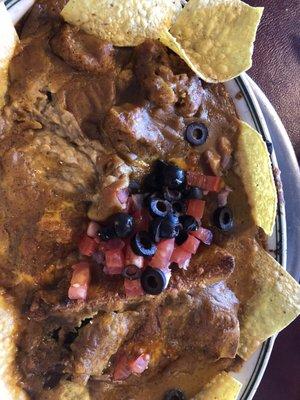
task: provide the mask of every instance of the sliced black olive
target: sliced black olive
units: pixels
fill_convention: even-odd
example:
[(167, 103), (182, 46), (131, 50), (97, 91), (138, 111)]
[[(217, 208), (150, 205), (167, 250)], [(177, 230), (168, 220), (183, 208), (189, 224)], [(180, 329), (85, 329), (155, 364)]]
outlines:
[(271, 142), (267, 140), (266, 139), (266, 143), (265, 141), (269, 154), (271, 155), (273, 150), (273, 146), (272, 142)]
[(116, 213), (109, 219), (109, 223), (113, 228), (115, 232), (117, 237), (122, 238), (128, 237), (131, 233), (133, 229), (134, 221), (133, 217), (129, 214), (125, 213)]
[(139, 182), (135, 180), (131, 180), (129, 183), (128, 189), (129, 189), (130, 194), (136, 194), (141, 192), (141, 186), (140, 182)]
[(187, 206), (185, 202), (183, 201), (174, 201), (172, 204), (172, 208), (173, 212), (178, 214), (182, 214), (186, 213), (187, 209)]
[(131, 280), (135, 280), (140, 279), (141, 275), (141, 269), (137, 267), (138, 266), (132, 264), (125, 267), (122, 274), (124, 278)]
[(98, 233), (99, 238), (104, 241), (107, 241), (111, 239), (116, 238), (116, 233), (113, 226), (105, 226), (101, 227)]
[(213, 216), (214, 222), (215, 225), (220, 229), (224, 231), (230, 231), (233, 227), (234, 224), (233, 219), (233, 214), (230, 208), (226, 206), (222, 207), (220, 207), (216, 209)]
[(162, 194), (164, 198), (170, 202), (177, 201), (181, 199), (182, 195), (181, 191), (177, 190), (172, 190), (166, 187), (166, 188), (163, 189)]
[(150, 235), (146, 232), (142, 231), (137, 233), (132, 237), (131, 242), (131, 246), (134, 253), (141, 256), (148, 257), (152, 257), (155, 253), (157, 249), (156, 246), (151, 239)]
[(206, 126), (202, 123), (193, 122), (187, 126), (185, 137), (186, 135), (186, 140), (193, 146), (203, 145), (206, 141), (208, 136), (208, 130)]
[(179, 233), (179, 229), (180, 229), (178, 216), (172, 213), (169, 213), (162, 221), (160, 227), (160, 237), (163, 238), (175, 238)]
[(165, 400), (185, 400), (187, 399), (183, 392), (181, 390), (177, 389), (171, 389), (165, 394), (164, 399)]
[(180, 230), (179, 234), (178, 235), (175, 239), (175, 243), (180, 246), (181, 245), (188, 239), (188, 233), (186, 231)]
[(166, 200), (159, 199), (155, 198), (151, 198), (149, 201), (149, 210), (150, 214), (154, 217), (164, 217), (171, 211), (172, 207), (170, 203)]
[(146, 192), (153, 192), (157, 190), (159, 186), (157, 181), (157, 177), (155, 173), (153, 172), (148, 174), (144, 177), (144, 178), (142, 186), (145, 193)]
[(203, 197), (203, 192), (201, 188), (196, 186), (191, 186), (191, 187), (185, 190), (184, 194), (184, 198), (187, 199), (202, 199)]
[(156, 164), (155, 170), (156, 172), (157, 180), (158, 184), (162, 187), (167, 187), (171, 189), (177, 189), (181, 187), (185, 184), (186, 180), (186, 175), (185, 171), (174, 165), (169, 163), (164, 162), (159, 160)]
[(146, 208), (149, 208), (152, 200), (154, 199), (158, 199), (161, 198), (160, 192), (156, 191), (155, 192), (148, 194), (144, 197), (144, 204)]
[(194, 217), (189, 215), (184, 215), (179, 217), (179, 221), (182, 227), (182, 230), (186, 232), (194, 231), (198, 229), (199, 228), (199, 224), (198, 223)]
[(155, 269), (151, 267), (147, 267), (143, 273), (142, 272), (141, 280), (141, 284), (143, 289), (147, 294), (156, 295), (160, 294), (166, 287), (167, 285), (167, 280), (165, 275), (164, 272), (159, 269)]
[(162, 220), (161, 218), (155, 218), (150, 222), (149, 227), (149, 233), (151, 237), (152, 240), (156, 243), (158, 243), (160, 240), (160, 228)]

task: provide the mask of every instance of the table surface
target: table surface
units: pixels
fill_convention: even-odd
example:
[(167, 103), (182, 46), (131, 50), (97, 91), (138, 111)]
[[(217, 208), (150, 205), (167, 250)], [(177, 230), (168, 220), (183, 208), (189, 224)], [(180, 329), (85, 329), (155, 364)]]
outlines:
[[(249, 5), (265, 7), (263, 18), (258, 33), (254, 53), (254, 59), (253, 66), (248, 72), (265, 93), (281, 118), (294, 147), (299, 162), (300, 160), (300, 21), (300, 0), (295, 0), (245, 0)], [(300, 318), (299, 318), (279, 335), (276, 341), (267, 370), (253, 400), (300, 400)]]

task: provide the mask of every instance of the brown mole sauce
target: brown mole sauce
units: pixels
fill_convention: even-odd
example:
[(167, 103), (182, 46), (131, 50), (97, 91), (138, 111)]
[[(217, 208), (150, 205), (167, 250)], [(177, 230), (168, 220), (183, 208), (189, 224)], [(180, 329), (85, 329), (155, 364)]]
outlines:
[[(153, 161), (158, 158), (175, 161), (189, 169), (201, 171), (209, 175), (221, 175), (225, 183), (232, 189), (228, 204), (234, 212), (235, 226), (231, 234), (221, 233), (212, 225), (212, 214), (217, 205), (217, 195), (207, 194), (203, 225), (214, 232), (215, 243), (230, 252), (225, 244), (243, 241), (247, 257), (235, 260), (236, 268), (228, 284), (240, 301), (246, 300), (250, 295), (247, 291), (247, 265), (255, 253), (255, 237), (257, 230), (251, 216), (246, 194), (240, 179), (236, 173), (234, 156), (239, 128), (234, 105), (223, 85), (202, 83), (177, 56), (157, 42), (148, 41), (136, 48), (117, 48), (64, 23), (58, 15), (66, 1), (46, 0), (36, 3), (20, 29), (20, 43), (10, 67), (10, 85), (7, 104), (0, 119), (1, 194), (0, 213), (2, 223), (0, 230), (0, 285), (6, 288), (16, 300), (24, 321), (23, 332), (25, 339), (19, 346), (18, 362), (25, 390), (34, 398), (51, 398), (51, 391), (45, 392), (44, 381), (48, 368), (41, 346), (35, 352), (35, 341), (49, 341), (50, 357), (49, 363), (63, 365), (61, 374), (66, 380), (71, 378), (70, 349), (60, 342), (64, 332), (74, 332), (84, 319), (104, 310), (95, 308), (70, 308), (70, 314), (53, 314), (37, 323), (26, 318), (43, 302), (48, 305), (60, 301), (68, 310), (69, 304), (66, 295), (71, 274), (70, 267), (78, 259), (77, 242), (88, 222), (87, 213), (92, 203), (96, 201), (103, 185), (113, 177), (119, 178), (127, 174), (129, 179), (138, 179), (149, 170)], [(92, 398), (111, 399), (161, 400), (166, 391), (175, 387), (181, 388), (189, 398), (199, 392), (202, 386), (220, 371), (232, 369), (239, 358), (214, 358), (206, 348), (195, 354), (188, 351), (147, 380), (137, 377), (118, 383), (91, 376), (87, 385)], [(199, 147), (191, 147), (184, 138), (185, 126), (194, 121), (205, 123), (210, 131), (206, 144)], [(119, 298), (123, 301), (124, 294), (118, 280), (107, 284), (111, 293), (120, 290)], [(235, 305), (224, 298), (224, 306), (234, 313)], [(91, 286), (91, 297), (100, 295), (95, 282)], [(58, 329), (60, 333), (55, 343), (49, 333)], [(136, 304), (124, 308), (136, 311)], [(119, 173), (121, 167), (128, 172)], [(38, 302), (33, 301), (38, 293)]]

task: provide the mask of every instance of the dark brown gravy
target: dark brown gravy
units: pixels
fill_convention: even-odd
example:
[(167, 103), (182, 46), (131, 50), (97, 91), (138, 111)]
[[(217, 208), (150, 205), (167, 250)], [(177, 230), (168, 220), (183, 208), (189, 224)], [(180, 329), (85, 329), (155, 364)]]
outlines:
[[(216, 244), (225, 248), (227, 239), (249, 237), (249, 254), (253, 251), (256, 228), (252, 220), (243, 186), (233, 167), (236, 143), (239, 127), (234, 106), (223, 86), (202, 83), (178, 57), (158, 43), (149, 41), (134, 49), (115, 49), (111, 45), (64, 24), (58, 13), (66, 1), (45, 0), (37, 3), (22, 27), (21, 42), (10, 67), (10, 85), (7, 105), (2, 115), (0, 153), (1, 157), (0, 208), (1, 223), (0, 284), (8, 289), (16, 299), (25, 321), (19, 345), (18, 361), (24, 388), (36, 400), (46, 391), (45, 377), (56, 368), (62, 379), (82, 379), (73, 375), (72, 345), (66, 345), (66, 339), (87, 318), (111, 311), (138, 310), (143, 300), (150, 311), (156, 306), (154, 300), (144, 299), (138, 302), (126, 303), (121, 279), (95, 274), (86, 304), (69, 302), (66, 295), (70, 279), (70, 266), (78, 259), (77, 242), (87, 223), (87, 211), (97, 218), (106, 201), (101, 198), (101, 189), (111, 176), (121, 177), (120, 168), (129, 168), (129, 178), (139, 178), (157, 158), (184, 160), (187, 168), (200, 170), (208, 174), (222, 174), (225, 182), (233, 189), (228, 201), (235, 214), (235, 230), (229, 237), (215, 230), (211, 222), (211, 214), (217, 203), (216, 195), (208, 195), (203, 225), (214, 230)], [(122, 383), (104, 382), (104, 376), (91, 376), (87, 383), (92, 398), (110, 399), (161, 400), (165, 391), (176, 386), (184, 390), (188, 398), (195, 395), (218, 371), (232, 369), (237, 359), (218, 355), (229, 344), (222, 342), (214, 354), (211, 343), (205, 340), (196, 353), (192, 343), (173, 359), (166, 354), (141, 377), (132, 377)], [(203, 121), (209, 128), (209, 138), (199, 151), (187, 144), (184, 138), (185, 128), (191, 121)], [(225, 157), (220, 138), (228, 140), (233, 152), (230, 156), (231, 166), (222, 168), (219, 161)], [(221, 269), (209, 284), (226, 280), (227, 276)], [(237, 301), (228, 302), (228, 313), (234, 318), (237, 308)], [(225, 295), (223, 304), (217, 304), (211, 318), (215, 318), (226, 306)], [(201, 294), (192, 286), (183, 290), (201, 298)], [(161, 331), (158, 347), (166, 342), (168, 335)], [(219, 290), (212, 287), (210, 299), (212, 304)], [(178, 290), (178, 283), (174, 277), (170, 291)], [(212, 333), (204, 329), (197, 334), (208, 337)], [(135, 343), (140, 334), (136, 332), (129, 341)], [(224, 336), (225, 328), (220, 327), (220, 337)], [(234, 336), (238, 341), (238, 324)], [(227, 296), (232, 292), (226, 287)]]

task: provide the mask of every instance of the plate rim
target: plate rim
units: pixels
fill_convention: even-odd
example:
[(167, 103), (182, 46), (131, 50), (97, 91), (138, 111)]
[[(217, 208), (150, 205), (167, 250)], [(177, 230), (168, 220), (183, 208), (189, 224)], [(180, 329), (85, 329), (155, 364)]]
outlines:
[[(262, 135), (263, 139), (272, 142), (272, 139), (266, 122), (264, 116), (257, 99), (251, 86), (246, 73), (244, 73), (234, 79), (240, 90), (255, 125), (256, 130)], [(268, 364), (271, 354), (277, 335), (274, 335), (262, 344), (256, 363), (250, 378), (240, 394), (240, 400), (252, 400), (258, 388)], [(279, 249), (277, 249), (277, 260), (286, 270), (287, 260), (287, 238), (286, 215), (284, 202), (278, 203), (278, 206), (276, 218), (275, 232), (276, 238), (276, 245), (279, 245)], [(278, 168), (278, 164), (275, 151), (273, 151), (271, 155), (271, 161), (274, 168)]]

